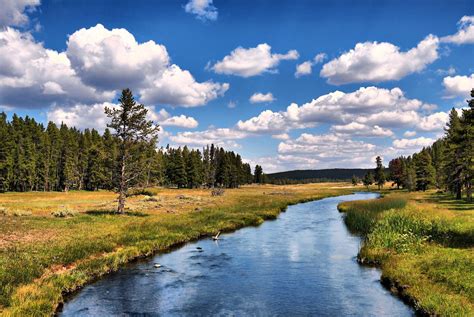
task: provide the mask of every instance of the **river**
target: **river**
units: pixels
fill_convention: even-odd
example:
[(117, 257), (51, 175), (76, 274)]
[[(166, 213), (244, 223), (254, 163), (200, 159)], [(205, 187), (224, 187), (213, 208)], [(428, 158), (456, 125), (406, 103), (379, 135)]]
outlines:
[[(92, 284), (87, 286), (66, 302), (60, 316), (108, 316), (113, 315), (130, 316), (412, 316), (414, 311), (380, 285), (380, 270), (359, 265), (355, 259), (360, 245), (360, 238), (349, 233), (336, 207), (341, 201), (376, 198), (376, 193), (357, 193), (353, 195), (340, 196), (291, 206), (274, 221), (268, 221), (257, 227), (244, 228), (235, 232), (222, 235), (218, 242), (209, 239), (199, 240), (167, 253), (162, 253), (143, 261), (132, 263)], [(162, 267), (156, 268), (157, 262)]]

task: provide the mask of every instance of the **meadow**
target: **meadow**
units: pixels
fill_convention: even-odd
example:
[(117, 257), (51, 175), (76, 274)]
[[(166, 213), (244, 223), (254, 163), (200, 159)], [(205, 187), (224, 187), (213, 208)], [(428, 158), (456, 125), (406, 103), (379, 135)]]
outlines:
[(382, 282), (394, 292), (412, 305), (419, 312), (425, 315), (448, 316), (474, 316), (474, 204), (452, 199), (450, 196), (432, 191), (422, 192), (384, 191), (381, 200), (345, 202), (338, 206), (339, 210), (345, 213), (344, 219), (350, 230), (364, 237), (364, 242), (358, 256), (359, 262), (371, 265), (376, 265), (382, 268)]
[(114, 215), (117, 195), (108, 191), (88, 192), (84, 191), (54, 192), (6, 193), (0, 194), (0, 303), (0, 316), (38, 316), (51, 315), (64, 300), (64, 296), (107, 273), (116, 270), (125, 263), (186, 242), (215, 234), (219, 231), (231, 231), (246, 226), (255, 226), (268, 219), (275, 219), (288, 205), (353, 192), (354, 188), (344, 183), (325, 183), (287, 186), (255, 185), (226, 190), (223, 196), (212, 196), (209, 189), (175, 189), (153, 188), (138, 192), (128, 198), (126, 214)]

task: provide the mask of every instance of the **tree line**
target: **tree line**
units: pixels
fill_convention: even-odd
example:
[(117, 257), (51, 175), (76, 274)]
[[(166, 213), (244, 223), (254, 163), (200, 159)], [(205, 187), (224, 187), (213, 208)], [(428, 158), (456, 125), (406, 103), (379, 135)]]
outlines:
[(351, 177), (362, 178), (369, 169), (351, 168), (333, 168), (331, 169), (309, 170), (294, 170), (267, 174), (267, 182), (278, 185), (293, 184), (319, 183), (326, 182), (343, 182), (351, 180)]
[(440, 190), (450, 192), (455, 195), (457, 199), (461, 199), (464, 194), (468, 200), (472, 201), (472, 184), (474, 176), (474, 88), (471, 92), (471, 99), (467, 101), (468, 107), (459, 115), (457, 110), (453, 108), (449, 114), (449, 119), (445, 131), (445, 135), (430, 146), (424, 147), (421, 151), (410, 156), (401, 156), (389, 161), (387, 176), (383, 170), (380, 157), (377, 161), (377, 167), (374, 174), (370, 172), (366, 174), (362, 180), (365, 185), (376, 183), (382, 187), (387, 177), (399, 188), (403, 188), (412, 191), (417, 190), (424, 191), (431, 187)]
[[(45, 127), (28, 116), (22, 118), (14, 114), (9, 122), (5, 113), (0, 113), (0, 192), (11, 191), (53, 191), (117, 189), (121, 180), (121, 161), (124, 157), (131, 157), (130, 153), (121, 154), (122, 143), (118, 136), (107, 128), (103, 134), (94, 129), (86, 129), (82, 131), (64, 124), (58, 126), (51, 122)], [(215, 187), (235, 188), (241, 185), (255, 182), (262, 183), (264, 176), (261, 166), (257, 165), (253, 173), (249, 164), (243, 162), (240, 155), (212, 144), (201, 149), (191, 149), (186, 146), (175, 148), (169, 147), (156, 149), (156, 139), (134, 141), (133, 160), (129, 162), (125, 171), (129, 175), (122, 180), (127, 182), (127, 187), (165, 186), (182, 188)]]

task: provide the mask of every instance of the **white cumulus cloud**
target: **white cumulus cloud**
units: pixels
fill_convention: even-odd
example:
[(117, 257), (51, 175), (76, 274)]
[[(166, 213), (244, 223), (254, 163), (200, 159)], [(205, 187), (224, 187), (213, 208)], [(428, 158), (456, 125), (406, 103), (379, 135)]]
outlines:
[(37, 108), (47, 106), (54, 103), (65, 105), (81, 103), (96, 103), (110, 100), (115, 94), (111, 91), (103, 91), (84, 84), (71, 66), (70, 61), (65, 53), (45, 48), (42, 43), (36, 42), (30, 33), (19, 31), (8, 27), (0, 32), (0, 106)]
[(474, 16), (463, 16), (458, 23), (458, 32), (453, 35), (447, 36), (440, 39), (444, 42), (459, 44), (470, 44), (474, 43)]
[(183, 115), (171, 116), (164, 108), (159, 111), (155, 111), (155, 109), (151, 107), (148, 107), (148, 118), (159, 124), (161, 126), (174, 126), (184, 128), (195, 128), (198, 126), (198, 122), (195, 118)]
[(438, 132), (443, 130), (449, 118), (449, 116), (447, 112), (438, 112), (421, 118), (419, 123), (418, 125), (418, 129), (424, 131), (438, 131)]
[[(286, 166), (291, 165), (291, 162), (301, 163), (306, 161), (314, 165), (306, 168), (325, 168), (338, 166), (355, 167), (364, 167), (373, 165), (373, 157), (378, 154), (379, 150), (375, 145), (362, 141), (348, 139), (347, 137), (335, 134), (317, 134), (303, 133), (298, 138), (284, 141), (278, 145), (279, 163)], [(309, 158), (316, 161), (307, 161)]]
[(186, 70), (182, 70), (178, 65), (172, 65), (164, 71), (162, 75), (154, 80), (149, 87), (140, 90), (141, 98), (142, 102), (150, 104), (163, 104), (186, 107), (193, 107), (205, 105), (210, 101), (224, 95), (229, 88), (229, 83), (217, 83), (210, 81), (200, 83), (196, 81), (190, 72)]
[[(114, 108), (119, 105), (109, 102), (90, 104), (79, 104), (68, 107), (53, 106), (47, 113), (47, 119), (58, 124), (64, 123), (69, 126), (84, 129), (88, 128), (103, 131), (110, 120), (107, 117), (104, 111), (105, 107)], [(198, 126), (198, 122), (194, 118), (185, 116), (184, 115), (172, 116), (164, 109), (156, 111), (154, 107), (147, 107), (147, 119), (155, 122), (161, 126), (173, 126), (185, 128), (195, 128)]]
[(254, 104), (257, 103), (270, 103), (274, 101), (275, 99), (272, 93), (265, 93), (267, 94), (259, 93), (254, 93), (249, 99), (250, 103)]
[(274, 112), (270, 110), (265, 110), (259, 114), (259, 116), (249, 119), (245, 121), (239, 120), (237, 124), (237, 128), (242, 131), (245, 131), (255, 133), (275, 133), (286, 129), (287, 125), (287, 121), (283, 113)]
[(113, 108), (117, 105), (109, 102), (107, 102), (90, 105), (80, 104), (70, 107), (52, 107), (47, 113), (47, 119), (57, 124), (65, 123), (66, 125), (80, 129), (96, 129), (102, 131), (106, 128), (106, 126), (109, 121), (104, 112), (104, 107)]
[(314, 63), (321, 63), (325, 60), (327, 59), (327, 54), (325, 53), (318, 53), (314, 58)]
[(409, 138), (416, 136), (417, 132), (415, 131), (410, 131), (408, 130), (404, 132), (403, 136)]
[(287, 131), (290, 129), (301, 128), (313, 126), (312, 124), (302, 124), (296, 121), (290, 120), (285, 112), (274, 112), (270, 110), (265, 110), (258, 115), (247, 120), (239, 120), (236, 125), (237, 129), (241, 131), (246, 131), (246, 132), (263, 134), (268, 133), (277, 133), (283, 131)]
[(226, 56), (220, 61), (209, 67), (217, 73), (222, 74), (235, 75), (243, 77), (250, 77), (262, 74), (266, 72), (275, 72), (277, 67), (282, 60), (295, 60), (300, 56), (296, 50), (291, 50), (284, 54), (271, 53), (271, 46), (265, 43), (253, 48), (247, 48), (239, 47), (232, 51), (230, 55)]
[(368, 137), (390, 137), (394, 135), (394, 134), (390, 129), (386, 129), (376, 125), (370, 126), (356, 122), (352, 122), (344, 125), (333, 125), (330, 130), (333, 132), (346, 135), (350, 135)]
[(312, 73), (312, 69), (313, 63), (310, 61), (306, 61), (302, 63), (297, 65), (296, 68), (295, 77), (298, 78), (302, 76), (309, 75)]
[(234, 141), (247, 137), (247, 133), (233, 129), (227, 128), (212, 128), (207, 130), (201, 131), (192, 132), (188, 131), (184, 132), (180, 132), (175, 135), (170, 136), (170, 140), (175, 143), (179, 145), (205, 146), (208, 145), (213, 144), (221, 146), (228, 148), (237, 148), (240, 146)]
[(415, 47), (405, 52), (400, 51), (399, 47), (387, 42), (366, 42), (356, 44), (355, 48), (330, 61), (324, 65), (320, 73), (322, 77), (327, 78), (328, 83), (336, 85), (359, 82), (381, 82), (391, 80), (398, 80), (410, 74), (421, 71), (429, 64), (435, 61), (438, 57), (439, 38), (430, 34)]
[[(302, 122), (341, 123), (349, 123), (355, 120), (360, 121), (360, 123), (378, 125), (382, 126), (381, 122), (391, 120), (390, 115), (397, 111), (407, 117), (415, 113), (414, 111), (422, 108), (425, 104), (417, 99), (407, 99), (400, 88), (387, 89), (375, 87), (362, 87), (353, 92), (347, 93), (336, 91), (320, 96), (312, 101), (299, 106), (296, 104), (291, 104), (287, 109), (286, 116), (292, 120)], [(396, 126), (396, 119), (394, 123)]]
[(443, 79), (443, 86), (444, 84), (446, 98), (462, 97), (466, 97), (470, 96), (471, 89), (474, 89), (474, 73), (469, 76), (464, 76), (460, 75), (454, 76), (448, 76)]
[(386, 127), (401, 127), (414, 126), (419, 122), (420, 118), (418, 113), (412, 110), (408, 111), (383, 111), (365, 116), (359, 116), (356, 120), (363, 123), (373, 125), (378, 125)]
[(93, 27), (76, 31), (69, 38), (66, 52), (60, 52), (46, 48), (34, 39), (31, 33), (19, 31), (8, 27), (0, 31), (0, 106), (5, 107), (43, 107), (51, 105), (72, 106), (79, 104), (92, 104), (111, 101), (117, 92), (124, 88), (131, 88), (141, 102), (153, 105), (161, 104), (166, 105), (188, 107), (202, 106), (223, 95), (229, 88), (229, 84), (210, 81), (197, 82), (190, 72), (170, 63), (170, 58), (165, 47), (152, 41), (138, 43), (132, 34), (125, 29), (108, 29), (99, 24)]
[(84, 82), (90, 85), (104, 89), (111, 89), (134, 88), (143, 86), (148, 77), (163, 73), (169, 64), (170, 58), (165, 47), (152, 41), (139, 44), (133, 35), (125, 29), (106, 29), (101, 23), (93, 27), (80, 29), (69, 36), (66, 53), (70, 60), (73, 67)]
[(419, 150), (425, 147), (432, 145), (436, 140), (431, 138), (421, 137), (417, 137), (419, 138), (411, 139), (397, 139), (393, 141), (393, 145), (395, 148), (402, 149), (412, 149), (415, 151)]
[(435, 131), (442, 130), (445, 113), (437, 113), (429, 115), (424, 115), (425, 111), (434, 109), (435, 105), (425, 103), (417, 99), (408, 99), (400, 88), (389, 89), (374, 87), (362, 87), (355, 91), (347, 93), (336, 91), (320, 96), (307, 103), (300, 105), (293, 103), (288, 106), (285, 111), (277, 111), (267, 110), (263, 111), (257, 116), (245, 120), (241, 120), (236, 124), (237, 129), (253, 133), (266, 133), (275, 134), (279, 131), (287, 132), (292, 129), (313, 127), (318, 124), (333, 124), (331, 131), (341, 134), (351, 134), (360, 136), (381, 137), (389, 137), (393, 136), (392, 128), (409, 128), (427, 131)]
[(286, 133), (282, 133), (280, 134), (276, 134), (272, 135), (272, 138), (280, 140), (286, 140), (290, 139), (290, 136)]
[(203, 21), (209, 20), (213, 21), (218, 19), (218, 12), (217, 8), (213, 4), (213, 0), (191, 0), (183, 7), (187, 13), (193, 14), (199, 19)]
[(298, 78), (302, 76), (310, 75), (312, 72), (312, 68), (315, 64), (322, 63), (327, 57), (328, 56), (324, 53), (320, 53), (315, 56), (313, 60), (306, 61), (302, 63), (297, 65), (296, 68), (295, 77)]
[(23, 26), (29, 23), (29, 19), (25, 11), (33, 10), (40, 5), (40, 0), (0, 0), (0, 26)]

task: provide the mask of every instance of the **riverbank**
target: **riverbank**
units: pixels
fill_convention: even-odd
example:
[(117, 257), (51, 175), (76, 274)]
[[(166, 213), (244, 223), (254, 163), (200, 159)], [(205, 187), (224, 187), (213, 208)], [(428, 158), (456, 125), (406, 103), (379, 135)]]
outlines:
[(129, 209), (127, 214), (119, 216), (109, 213), (115, 205), (116, 195), (110, 192), (28, 193), (12, 193), (0, 194), (0, 204), (2, 208), (0, 235), (0, 302), (3, 308), (0, 314), (6, 316), (51, 315), (63, 300), (63, 296), (139, 257), (143, 257), (198, 238), (215, 234), (219, 231), (231, 231), (245, 226), (258, 225), (267, 219), (274, 219), (289, 205), (353, 192), (354, 188), (342, 183), (332, 184), (325, 183), (287, 186), (246, 186), (239, 189), (227, 190), (223, 196), (211, 196), (210, 190), (189, 190), (155, 189), (145, 195), (134, 196), (129, 201)]
[(423, 193), (412, 193), (397, 191), (386, 191), (383, 198), (372, 201), (359, 201), (342, 203), (338, 207), (341, 212), (346, 212), (345, 221), (350, 230), (363, 236), (365, 240), (358, 256), (360, 262), (371, 265), (379, 265), (382, 269), (382, 283), (412, 305), (418, 312), (428, 315), (451, 316), (474, 316), (474, 204), (455, 200), (448, 196), (430, 191)]
[(69, 317), (80, 315), (97, 316), (145, 315), (170, 316), (218, 316), (223, 315), (254, 316), (347, 316), (362, 313), (367, 316), (413, 316), (413, 311), (385, 289), (381, 284), (373, 282), (380, 279), (380, 271), (359, 265), (354, 259), (359, 249), (361, 239), (349, 233), (337, 210), (338, 202), (349, 200), (372, 199), (377, 198), (377, 193), (357, 193), (292, 205), (274, 221), (268, 221), (257, 227), (249, 227), (230, 233), (221, 235), (221, 240), (216, 242), (211, 239), (203, 239), (188, 243), (170, 252), (162, 253), (128, 265), (115, 274), (111, 274), (85, 287), (66, 301), (60, 312), (60, 316)]

